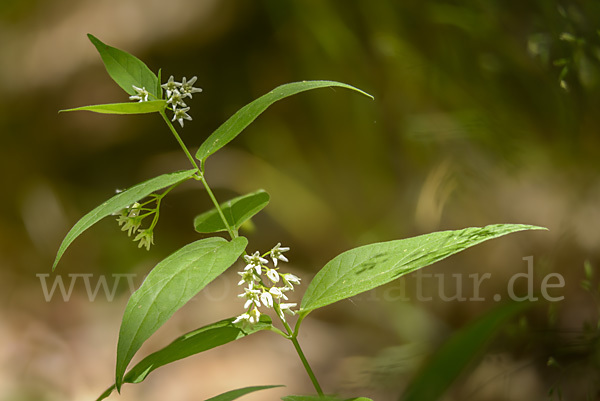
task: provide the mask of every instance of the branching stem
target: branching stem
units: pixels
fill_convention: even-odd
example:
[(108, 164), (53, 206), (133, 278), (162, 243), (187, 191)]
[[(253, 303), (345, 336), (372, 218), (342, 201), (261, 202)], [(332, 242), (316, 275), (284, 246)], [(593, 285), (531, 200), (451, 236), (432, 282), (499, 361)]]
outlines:
[(320, 385), (312, 369), (309, 364), (297, 339), (297, 330), (293, 331), (285, 319), (281, 318), (281, 311), (277, 304), (275, 304), (274, 307), (288, 334), (289, 339), (293, 344), (298, 355), (313, 385), (319, 396), (323, 396), (324, 394)]
[(232, 240), (238, 236), (235, 230), (232, 229), (224, 215), (222, 210), (217, 200), (204, 177), (203, 170), (201, 170), (171, 122), (168, 118), (163, 109), (160, 113), (167, 125), (182, 149), (186, 155), (191, 164), (195, 167), (198, 173), (198, 178), (202, 183), (210, 198), (213, 203), (229, 234)]

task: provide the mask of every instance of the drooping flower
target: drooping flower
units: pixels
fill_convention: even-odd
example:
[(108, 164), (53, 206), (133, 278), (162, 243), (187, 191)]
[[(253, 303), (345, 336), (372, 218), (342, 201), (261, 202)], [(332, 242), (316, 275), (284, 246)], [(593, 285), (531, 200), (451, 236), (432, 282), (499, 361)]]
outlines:
[(140, 248), (145, 246), (147, 250), (149, 250), (151, 245), (153, 245), (153, 230), (151, 229), (143, 229), (145, 230), (140, 230), (138, 234), (134, 239), (134, 241), (140, 241), (138, 245), (139, 249)]
[(280, 282), (279, 281), (280, 274), (274, 269), (271, 269), (267, 268), (267, 270), (266, 274), (269, 279), (274, 283)]
[(202, 88), (194, 88), (193, 85), (196, 81), (198, 77), (194, 76), (188, 82), (185, 77), (182, 80), (180, 91), (183, 97), (189, 96), (191, 99), (193, 93), (197, 93), (202, 92)]
[(141, 206), (137, 201), (134, 204), (127, 208), (122, 210), (117, 219), (119, 226), (122, 226), (121, 231), (127, 231), (129, 237), (133, 233), (137, 232), (140, 226), (144, 216), (140, 216), (140, 210)]
[(292, 310), (291, 308), (296, 306), (298, 304), (294, 303), (280, 303), (279, 306), (279, 315), (282, 320), (285, 320), (284, 313), (284, 312), (289, 314), (291, 315), (295, 315), (297, 311)]
[(260, 318), (261, 314), (257, 308), (255, 307), (248, 313), (249, 315), (249, 323), (254, 324), (254, 323), (258, 323)]
[(269, 290), (269, 291), (275, 299), (278, 299), (282, 298), (286, 300), (288, 300), (287, 296), (284, 293), (284, 291), (288, 290), (286, 288), (272, 287)]
[(281, 243), (278, 243), (276, 246), (271, 249), (270, 254), (273, 261), (275, 268), (277, 265), (278, 260), (285, 261), (283, 262), (288, 262), (288, 259), (281, 253), (288, 251), (289, 251), (290, 247), (281, 247)]
[(130, 100), (138, 100), (138, 102), (141, 102), (148, 101), (149, 93), (145, 88), (145, 87), (140, 88), (134, 85), (132, 85), (133, 88), (136, 92), (136, 94), (129, 97)]
[(273, 299), (272, 295), (268, 292), (264, 291), (260, 296), (260, 298), (264, 306), (271, 308), (273, 307)]
[(291, 273), (283, 273), (285, 274), (280, 274), (281, 277), (284, 284), (285, 284), (285, 288), (287, 288), (291, 290), (293, 290), (293, 285), (300, 285), (300, 278)]

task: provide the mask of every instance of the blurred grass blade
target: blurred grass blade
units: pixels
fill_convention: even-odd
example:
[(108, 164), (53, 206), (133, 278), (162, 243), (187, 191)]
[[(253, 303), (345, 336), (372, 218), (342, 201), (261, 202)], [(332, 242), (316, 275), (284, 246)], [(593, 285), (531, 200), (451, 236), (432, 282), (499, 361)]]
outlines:
[(89, 39), (97, 49), (102, 59), (108, 73), (111, 77), (124, 91), (130, 95), (135, 95), (136, 91), (133, 88), (134, 85), (139, 88), (144, 88), (157, 99), (161, 99), (158, 92), (158, 78), (143, 62), (136, 57), (124, 51), (107, 45), (92, 35), (88, 34)]
[(247, 394), (261, 390), (279, 387), (284, 387), (281, 385), (272, 385), (268, 386), (256, 386), (243, 388), (230, 391), (211, 398), (205, 401), (231, 401), (239, 398)]
[(420, 373), (409, 383), (408, 387), (400, 399), (402, 401), (435, 401), (440, 399), (443, 394), (460, 374), (484, 349), (486, 345), (507, 320), (513, 317), (532, 304), (523, 302), (519, 303), (512, 303), (500, 305), (455, 334), (438, 350)]
[(127, 304), (120, 329), (117, 350), (116, 379), (116, 387), (119, 391), (122, 384), (125, 371), (129, 363), (142, 344), (178, 310), (200, 291), (233, 264), (242, 253), (247, 245), (247, 239), (243, 237), (238, 237), (229, 242), (219, 236), (196, 241), (181, 248), (156, 265), (146, 278), (138, 290), (133, 293)]
[(343, 83), (332, 81), (303, 81), (282, 85), (274, 89), (268, 93), (248, 104), (239, 110), (216, 130), (212, 133), (200, 147), (196, 154), (196, 158), (204, 164), (207, 158), (223, 147), (238, 135), (253, 121), (272, 104), (277, 101), (295, 94), (314, 89), (328, 87), (341, 87), (353, 90), (372, 98), (372, 96), (361, 90), (349, 85)]
[[(231, 227), (236, 231), (246, 221), (263, 209), (269, 202), (270, 198), (268, 193), (264, 190), (261, 190), (232, 199), (220, 205), (224, 215)], [(211, 210), (201, 214), (194, 219), (195, 230), (200, 233), (212, 233), (222, 231), (228, 231), (216, 209)]]
[(411, 238), (367, 245), (344, 252), (327, 263), (317, 274), (310, 283), (302, 300), (300, 313), (306, 315), (310, 311), (350, 297), (385, 284), (411, 272), (434, 263), (456, 253), (485, 241), (518, 231), (529, 230), (541, 230), (545, 228), (535, 226), (516, 224), (500, 224), (483, 227), (473, 227), (460, 230), (436, 232)]
[(82, 111), (88, 111), (105, 114), (144, 114), (162, 111), (166, 108), (166, 101), (162, 100), (154, 100), (156, 101), (138, 102), (116, 103), (85, 106), (62, 110), (59, 112)]
[[(158, 368), (181, 359), (209, 350), (262, 330), (269, 330), (272, 326), (270, 316), (262, 314), (258, 323), (243, 329), (232, 323), (236, 318), (226, 319), (195, 330), (180, 337), (164, 348), (149, 355), (142, 360), (127, 372), (123, 380), (124, 383), (139, 383), (145, 380), (150, 373)], [(104, 392), (96, 401), (99, 401), (109, 396), (115, 388), (115, 384)]]
[(374, 401), (370, 399), (365, 397), (352, 398), (348, 399), (343, 399), (336, 396), (324, 395), (326, 396), (311, 395), (307, 396), (303, 395), (291, 395), (280, 398), (284, 401)]
[(79, 220), (71, 229), (67, 234), (60, 246), (55, 259), (52, 270), (54, 270), (68, 246), (80, 235), (91, 226), (103, 218), (119, 212), (123, 209), (144, 198), (154, 192), (175, 184), (191, 177), (197, 170), (191, 169), (188, 170), (165, 174), (143, 182), (117, 194), (88, 213)]

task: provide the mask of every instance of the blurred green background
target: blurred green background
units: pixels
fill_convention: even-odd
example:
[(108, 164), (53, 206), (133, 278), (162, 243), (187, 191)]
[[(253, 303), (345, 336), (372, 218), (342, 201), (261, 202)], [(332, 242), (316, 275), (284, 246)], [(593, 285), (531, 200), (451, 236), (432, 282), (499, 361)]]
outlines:
[[(500, 400), (546, 399), (548, 390), (560, 387), (567, 400), (598, 396), (598, 334), (581, 331), (597, 322), (598, 299), (580, 287), (586, 259), (592, 269), (600, 263), (600, 3), (596, 1), (496, 0), (369, 1), (63, 0), (1, 0), (0, 5), (0, 167), (4, 195), (0, 199), (0, 400), (92, 400), (111, 383), (117, 332), (129, 289), (122, 284), (114, 301), (101, 296), (91, 303), (82, 281), (75, 284), (69, 302), (56, 296), (46, 303), (38, 274), (48, 274), (61, 238), (82, 215), (121, 189), (162, 173), (188, 168), (186, 159), (158, 116), (111, 116), (82, 113), (57, 114), (57, 110), (89, 104), (127, 101), (127, 96), (109, 78), (86, 34), (90, 32), (106, 43), (133, 53), (165, 77), (198, 76), (197, 85), (205, 90), (190, 102), (192, 119), (180, 133), (193, 150), (235, 110), (282, 83), (326, 78), (351, 84), (374, 95), (374, 101), (342, 89), (311, 91), (275, 104), (230, 145), (207, 161), (207, 177), (220, 201), (264, 187), (272, 196), (271, 203), (247, 231), (251, 251), (269, 249), (278, 242), (291, 247), (289, 267), (305, 281), (338, 252), (366, 243), (402, 238), (434, 231), (500, 223), (525, 223), (548, 227), (551, 231), (520, 233), (488, 243), (430, 267), (426, 273), (443, 273), (448, 297), (458, 289), (452, 275), (462, 275), (465, 296), (472, 295), (467, 274), (492, 274), (480, 291), (486, 302), (443, 301), (434, 278), (424, 288), (433, 300), (419, 303), (414, 294), (414, 277), (405, 279), (409, 301), (399, 300), (397, 284), (312, 314), (303, 332), (307, 352), (328, 391), (393, 401), (440, 342), (494, 305), (493, 294), (505, 294), (511, 276), (527, 271), (525, 257), (534, 256), (536, 290), (546, 273), (561, 273), (566, 285), (551, 293), (563, 301), (538, 304), (521, 324), (501, 335), (488, 354), (473, 365), (450, 391), (447, 399)], [(248, 400), (312, 390), (288, 344), (265, 333), (154, 373), (143, 385), (126, 387), (122, 399), (204, 399), (232, 388), (261, 384), (285, 384), (289, 386)], [(139, 250), (109, 218), (76, 240), (57, 269), (67, 285), (72, 274), (94, 275), (135, 274), (136, 286), (155, 263), (179, 247), (197, 238), (190, 220), (210, 206), (206, 194), (195, 185), (185, 186), (166, 198), (152, 251)], [(156, 349), (185, 331), (240, 312), (234, 271), (176, 315), (141, 353)], [(546, 366), (550, 356), (556, 357), (560, 366)]]

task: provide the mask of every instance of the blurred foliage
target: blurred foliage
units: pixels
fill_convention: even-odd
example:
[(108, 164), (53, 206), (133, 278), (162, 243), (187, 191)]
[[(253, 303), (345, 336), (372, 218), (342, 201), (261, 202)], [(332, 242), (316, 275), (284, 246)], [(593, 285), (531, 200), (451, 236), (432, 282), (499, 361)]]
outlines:
[[(80, 105), (128, 100), (106, 75), (85, 36), (88, 32), (137, 56), (164, 75), (197, 76), (204, 93), (194, 98), (194, 118), (182, 132), (184, 141), (194, 148), (240, 107), (282, 83), (312, 79), (333, 79), (351, 84), (375, 95), (375, 102), (335, 90), (304, 94), (275, 105), (207, 165), (208, 177), (221, 201), (263, 187), (272, 195), (271, 205), (253, 220), (252, 247), (263, 250), (280, 241), (292, 245), (291, 256), (307, 278), (335, 254), (356, 245), (411, 236), (435, 230), (515, 222), (548, 226), (551, 233), (510, 238), (433, 267), (432, 272), (493, 272), (495, 286), (502, 288), (510, 275), (522, 269), (521, 256), (536, 255), (536, 273), (560, 272), (566, 279), (565, 296), (550, 320), (540, 312), (531, 316), (531, 342), (504, 342), (511, 363), (533, 358), (535, 390), (544, 394), (555, 382), (546, 363), (551, 356), (564, 367), (563, 345), (589, 362), (574, 364), (587, 374), (564, 374), (559, 381), (564, 399), (584, 398), (584, 378), (597, 372), (597, 339), (580, 330), (595, 308), (578, 285), (584, 276), (579, 266), (587, 259), (592, 266), (600, 264), (600, 187), (598, 158), (600, 115), (600, 3), (593, 0), (545, 1), (496, 0), (260, 1), (221, 1), (125, 2), (8, 0), (0, 2), (0, 167), (5, 196), (0, 197), (0, 301), (3, 309), (21, 311), (48, 322), (60, 315), (40, 307), (39, 283), (33, 274), (48, 271), (62, 237), (77, 219), (115, 192), (155, 175), (189, 167), (158, 118), (57, 114), (57, 110)], [(210, 205), (201, 192), (187, 187), (169, 196), (155, 234), (156, 247), (150, 252), (140, 251), (109, 219), (81, 237), (65, 255), (63, 272), (145, 273), (154, 262), (197, 237), (191, 220)], [(350, 302), (317, 316), (338, 326), (354, 328), (348, 348), (377, 366), (384, 349), (421, 337), (430, 349), (443, 335), (473, 319), (486, 305), (434, 302), (406, 305), (380, 301), (381, 309), (358, 314)], [(385, 382), (390, 393), (399, 394), (402, 381), (388, 370)], [(586, 348), (568, 348), (584, 335)], [(405, 378), (416, 362), (397, 369)], [(489, 368), (483, 361), (471, 378)]]

